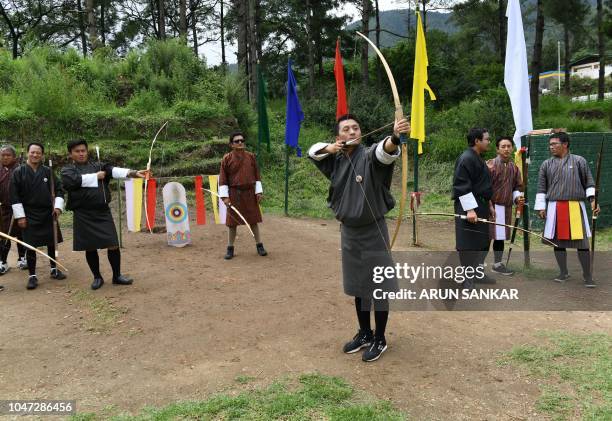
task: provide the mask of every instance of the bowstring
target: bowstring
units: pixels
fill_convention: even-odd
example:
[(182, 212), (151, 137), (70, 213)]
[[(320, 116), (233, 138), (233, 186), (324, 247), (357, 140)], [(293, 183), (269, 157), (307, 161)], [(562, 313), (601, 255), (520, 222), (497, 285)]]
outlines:
[[(383, 240), (387, 251), (391, 256), (391, 250), (388, 241), (386, 241), (377, 219), (376, 219), (374, 211), (361, 182), (357, 182), (361, 190), (366, 203), (375, 223), (380, 236)], [(355, 36), (354, 44), (352, 66), (352, 70), (349, 79), (349, 94), (347, 110), (350, 114), (350, 105), (352, 100), (353, 84), (356, 65), (355, 67), (358, 40)], [(349, 154), (346, 150), (343, 153), (350, 165), (355, 181), (357, 176), (355, 166)], [(395, 123), (396, 122), (391, 123), (376, 129), (357, 138), (354, 140), (361, 140), (361, 139), (379, 131)]]

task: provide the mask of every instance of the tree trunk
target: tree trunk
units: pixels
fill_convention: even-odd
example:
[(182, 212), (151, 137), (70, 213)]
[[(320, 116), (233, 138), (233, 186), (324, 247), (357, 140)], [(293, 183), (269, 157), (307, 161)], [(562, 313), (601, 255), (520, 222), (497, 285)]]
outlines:
[(571, 90), (570, 67), (569, 69), (570, 59), (570, 45), (569, 28), (567, 24), (564, 24), (564, 64), (565, 70), (564, 87), (564, 91), (566, 95), (570, 95)]
[[(235, 7), (237, 8), (238, 26), (238, 38), (237, 61), (239, 70), (243, 71), (247, 79), (249, 75), (248, 61), (247, 26), (247, 7), (246, 0), (234, 0)], [(247, 82), (246, 88), (247, 98), (249, 94), (249, 87)]]
[[(369, 61), (368, 57), (369, 51), (369, 45), (367, 42), (363, 42), (362, 45), (361, 67), (362, 77), (362, 84), (365, 88), (369, 83)], [(362, 32), (365, 36), (369, 37), (369, 29), (370, 7), (370, 0), (362, 0)]]
[(306, 24), (307, 46), (308, 70), (308, 94), (310, 98), (314, 97), (314, 55), (312, 43), (312, 21), (311, 0), (306, 0)]
[(77, 4), (78, 18), (80, 34), (82, 47), (83, 57), (87, 57), (87, 36), (85, 26), (82, 4), (81, 0), (77, 0)]
[(257, 5), (256, 0), (248, 0), (248, 39), (249, 71), (250, 101), (254, 103), (257, 97), (257, 80), (256, 69), (258, 57), (257, 56), (257, 25), (256, 21)]
[(103, 1), (100, 1), (100, 24), (101, 26), (100, 31), (101, 41), (101, 45), (104, 46), (106, 45), (105, 41), (105, 30), (106, 32), (105, 23), (105, 0), (101, 0)]
[(96, 24), (94, 4), (94, 0), (86, 0), (86, 11), (88, 18), (88, 29), (89, 39), (91, 47), (92, 53), (98, 46), (98, 40)]
[(224, 13), (224, 1), (222, 0), (220, 2), (220, 30), (221, 52), (221, 65), (223, 73), (225, 73), (227, 64), (226, 57), (225, 46)]
[(4, 19), (9, 29), (12, 46), (12, 51), (13, 59), (18, 59), (18, 43), (20, 35), (15, 28), (12, 23), (1, 2), (0, 5), (0, 13)]
[[(376, 28), (376, 46), (380, 51), (380, 35), (381, 31), (380, 22), (380, 18), (379, 1), (375, 0), (375, 6)], [(376, 62), (377, 70), (376, 79), (376, 83), (379, 90), (381, 88), (382, 76), (382, 66), (379, 59)]]
[(530, 92), (530, 96), (533, 115), (538, 112), (539, 106), (539, 76), (541, 69), (542, 43), (543, 39), (544, 27), (543, 0), (537, 0), (537, 15), (536, 22), (535, 39), (531, 69), (532, 79), (531, 77)]
[(197, 57), (199, 53), (198, 51), (198, 47), (197, 24), (197, 8), (195, 4), (194, 0), (189, 0), (189, 5), (191, 16), (191, 26), (193, 42), (193, 47), (194, 53)]
[(606, 50), (605, 46), (605, 42), (603, 20), (603, 0), (597, 0), (597, 16), (598, 38), (599, 67), (598, 82), (598, 101), (604, 101), (605, 91), (605, 63), (606, 65), (605, 54)]
[(165, 1), (163, 0), (158, 0), (158, 17), (159, 37), (162, 41), (166, 38), (165, 19)]
[(500, 57), (500, 61), (503, 65), (505, 63), (506, 33), (506, 18), (505, 13), (506, 9), (504, 0), (499, 0), (498, 2), (499, 8), (498, 12), (499, 26), (499, 39)]
[(184, 44), (187, 44), (187, 23), (186, 0), (179, 0), (179, 36), (181, 40)]

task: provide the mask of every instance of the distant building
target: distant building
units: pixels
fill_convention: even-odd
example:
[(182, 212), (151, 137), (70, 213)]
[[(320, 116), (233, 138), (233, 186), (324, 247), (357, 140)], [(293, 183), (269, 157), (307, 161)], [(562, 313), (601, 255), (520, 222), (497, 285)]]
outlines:
[[(570, 63), (570, 72), (572, 76), (594, 79), (599, 77), (599, 54), (591, 54), (586, 56), (585, 56), (580, 59)], [(612, 74), (612, 64), (610, 58), (606, 57), (605, 76)]]

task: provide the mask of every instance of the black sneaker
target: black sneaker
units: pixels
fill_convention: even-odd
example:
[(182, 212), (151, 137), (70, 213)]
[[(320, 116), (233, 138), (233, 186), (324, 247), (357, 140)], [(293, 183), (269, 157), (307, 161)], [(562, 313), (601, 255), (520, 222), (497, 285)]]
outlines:
[(515, 272), (509, 269), (502, 263), (501, 263), (497, 265), (493, 265), (492, 269), (492, 272), (502, 275), (507, 276), (512, 276)]
[(4, 286), (2, 285), (0, 285), (0, 291), (3, 291), (4, 290)]
[(265, 256), (267, 255), (267, 251), (264, 248), (263, 244), (261, 243), (257, 243), (256, 245), (257, 253), (261, 256)]
[(224, 257), (224, 259), (229, 260), (233, 258), (234, 256), (234, 246), (228, 246), (227, 249), (226, 254)]
[(593, 277), (588, 277), (590, 278), (584, 278), (584, 286), (587, 288), (594, 288), (596, 287), (596, 283), (595, 282), (592, 278)]
[(387, 346), (385, 338), (380, 339), (376, 337), (368, 349), (365, 350), (362, 356), (362, 360), (366, 362), (370, 362), (379, 359), (382, 354), (387, 350)]
[(94, 278), (93, 283), (92, 281), (91, 288), (92, 290), (96, 290), (102, 287), (104, 283), (104, 282), (103, 278)]
[(0, 276), (1, 276), (7, 273), (10, 269), (7, 263), (3, 262), (0, 262)]
[(38, 284), (37, 276), (35, 275), (30, 275), (28, 280), (27, 287), (25, 287), (29, 290), (32, 290), (36, 288), (37, 288)]
[(560, 283), (565, 283), (570, 277), (571, 276), (567, 273), (560, 273), (560, 274), (556, 276), (553, 280), (554, 281)]
[(349, 354), (354, 353), (365, 347), (369, 347), (373, 340), (373, 334), (372, 330), (368, 330), (364, 331), (360, 329), (357, 333), (352, 340), (345, 344), (343, 348), (343, 352)]
[(61, 280), (66, 279), (66, 275), (58, 269), (56, 268), (52, 268), (50, 272), (50, 277), (57, 280)]
[(496, 284), (496, 280), (494, 278), (490, 277), (485, 274), (484, 273), (482, 278), (474, 277), (473, 279), (474, 283), (483, 284)]
[(119, 275), (117, 278), (113, 277), (112, 284), (119, 285), (130, 285), (133, 283), (133, 279), (123, 275)]

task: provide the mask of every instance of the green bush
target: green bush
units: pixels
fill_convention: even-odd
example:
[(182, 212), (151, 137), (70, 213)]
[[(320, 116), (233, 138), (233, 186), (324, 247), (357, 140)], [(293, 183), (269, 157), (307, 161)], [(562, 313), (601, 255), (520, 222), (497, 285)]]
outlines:
[(145, 90), (134, 94), (126, 107), (131, 111), (138, 113), (152, 114), (160, 111), (165, 105), (163, 100), (161, 96), (158, 91), (154, 90)]
[(230, 74), (226, 77), (225, 84), (225, 94), (230, 112), (236, 120), (239, 127), (243, 132), (247, 133), (248, 138), (254, 138), (255, 129), (253, 128), (256, 121), (256, 114), (247, 100), (245, 87), (246, 80), (244, 76), (240, 74)]
[(174, 105), (173, 110), (176, 115), (190, 121), (204, 120), (223, 115), (224, 111), (226, 111), (221, 104), (216, 103), (187, 101), (179, 101)]

